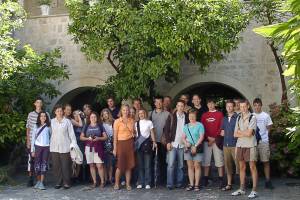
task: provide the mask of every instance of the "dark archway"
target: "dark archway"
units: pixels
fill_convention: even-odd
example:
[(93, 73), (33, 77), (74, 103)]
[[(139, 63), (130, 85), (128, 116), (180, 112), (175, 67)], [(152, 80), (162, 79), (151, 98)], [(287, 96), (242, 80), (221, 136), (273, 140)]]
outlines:
[(100, 103), (98, 103), (96, 99), (97, 93), (94, 87), (79, 87), (81, 88), (77, 88), (65, 94), (58, 102), (60, 104), (67, 104), (67, 103), (71, 105), (73, 110), (79, 109), (82, 110), (84, 104), (88, 104), (92, 105), (93, 110), (98, 112), (106, 105), (100, 105)]
[[(232, 87), (221, 83), (215, 82), (201, 82), (203, 83), (196, 84), (189, 87), (183, 90), (177, 95), (176, 95), (175, 99), (179, 98), (181, 94), (189, 94), (190, 96), (190, 100), (193, 94), (199, 94), (202, 99), (202, 105), (206, 105), (206, 100), (209, 98), (213, 98), (217, 103), (218, 108), (224, 112), (225, 110), (225, 100), (230, 99), (238, 98), (243, 99), (246, 97), (238, 91)], [(191, 99), (189, 103), (190, 105), (191, 103)]]

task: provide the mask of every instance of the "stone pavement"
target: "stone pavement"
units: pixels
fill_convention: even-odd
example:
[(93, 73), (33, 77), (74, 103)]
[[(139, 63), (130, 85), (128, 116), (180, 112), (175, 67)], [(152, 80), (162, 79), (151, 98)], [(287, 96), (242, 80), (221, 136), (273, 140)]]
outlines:
[[(193, 199), (213, 199), (224, 200), (230, 199), (237, 200), (248, 199), (247, 196), (235, 197), (230, 196), (231, 192), (223, 192), (215, 188), (215, 187), (203, 189), (199, 192), (188, 192), (183, 189), (175, 189), (170, 191), (163, 187), (155, 189), (147, 190), (141, 189), (143, 190), (134, 189), (129, 192), (122, 188), (120, 191), (114, 191), (111, 186), (101, 189), (97, 188), (93, 190), (86, 190), (88, 185), (77, 185), (68, 190), (62, 189), (57, 190), (53, 188), (53, 184), (52, 183), (47, 186), (47, 190), (43, 191), (36, 190), (32, 188), (27, 188), (24, 181), (14, 186), (0, 186), (0, 200), (33, 200), (37, 199), (58, 200), (78, 200), (93, 199), (97, 200), (112, 199), (128, 200), (130, 199), (155, 200), (170, 199), (174, 200), (178, 199), (182, 200)], [(269, 200), (278, 200), (282, 199), (289, 200), (300, 200), (300, 179), (276, 179), (272, 181), (276, 189), (272, 190), (268, 190), (264, 189), (264, 181), (259, 183), (258, 191), (259, 197), (256, 199)], [(249, 194), (250, 190), (246, 193)]]

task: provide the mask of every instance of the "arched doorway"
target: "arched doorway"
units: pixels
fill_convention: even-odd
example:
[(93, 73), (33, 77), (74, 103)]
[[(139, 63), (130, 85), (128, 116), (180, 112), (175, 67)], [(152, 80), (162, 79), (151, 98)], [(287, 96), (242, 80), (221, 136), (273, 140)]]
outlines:
[(238, 99), (243, 99), (246, 97), (234, 88), (225, 84), (216, 82), (200, 82), (202, 83), (195, 84), (188, 87), (178, 93), (175, 97), (175, 99), (179, 98), (181, 94), (189, 94), (190, 98), (190, 100), (189, 104), (192, 104), (191, 99), (193, 94), (198, 94), (202, 99), (202, 105), (206, 106), (206, 101), (209, 97), (210, 98), (214, 99), (217, 103), (217, 107), (224, 112), (225, 112), (225, 100), (229, 99), (240, 98)]
[(96, 99), (97, 93), (95, 89), (97, 89), (94, 87), (80, 87), (70, 91), (61, 97), (58, 102), (60, 104), (65, 104), (67, 103), (71, 105), (73, 110), (80, 109), (81, 111), (84, 104), (88, 104), (92, 105), (93, 110), (98, 111), (102, 110), (100, 109), (105, 105), (100, 105), (100, 103), (98, 103)]

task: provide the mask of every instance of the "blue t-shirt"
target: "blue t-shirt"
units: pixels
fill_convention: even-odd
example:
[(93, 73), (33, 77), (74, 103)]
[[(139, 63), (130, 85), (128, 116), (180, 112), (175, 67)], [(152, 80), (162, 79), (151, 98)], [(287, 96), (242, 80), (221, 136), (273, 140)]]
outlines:
[(204, 134), (204, 127), (202, 123), (198, 122), (197, 121), (195, 125), (191, 125), (190, 123), (185, 125), (184, 128), (184, 132), (187, 138), (187, 140), (190, 144), (195, 145), (198, 141), (202, 134), (203, 136)]
[(91, 137), (89, 136), (93, 137), (94, 136), (101, 137), (103, 132), (106, 132), (103, 130), (105, 130), (102, 124), (96, 124), (98, 125), (94, 127), (90, 125), (87, 128), (85, 134), (86, 137)]

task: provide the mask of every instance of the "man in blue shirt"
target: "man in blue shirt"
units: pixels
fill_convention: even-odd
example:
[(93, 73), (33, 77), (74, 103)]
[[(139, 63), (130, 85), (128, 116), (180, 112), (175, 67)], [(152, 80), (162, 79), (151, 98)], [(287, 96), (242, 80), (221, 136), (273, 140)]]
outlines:
[(224, 138), (223, 152), (224, 154), (225, 167), (227, 175), (227, 184), (228, 185), (221, 189), (224, 191), (227, 191), (232, 189), (233, 168), (232, 162), (233, 163), (234, 161), (236, 168), (236, 172), (238, 175), (239, 169), (238, 162), (236, 162), (235, 155), (235, 150), (237, 138), (234, 138), (234, 133), (236, 122), (238, 115), (238, 114), (234, 112), (235, 102), (232, 100), (227, 100), (226, 103), (226, 108), (227, 114), (228, 115), (224, 116), (223, 123), (221, 129), (222, 129), (221, 134)]

